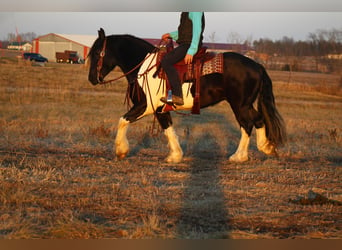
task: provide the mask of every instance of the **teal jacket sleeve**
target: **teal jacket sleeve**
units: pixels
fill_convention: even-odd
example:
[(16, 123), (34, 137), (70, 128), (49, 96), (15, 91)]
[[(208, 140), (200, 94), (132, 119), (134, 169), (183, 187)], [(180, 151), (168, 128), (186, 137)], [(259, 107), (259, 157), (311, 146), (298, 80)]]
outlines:
[[(198, 46), (201, 34), (202, 26), (202, 17), (203, 13), (201, 12), (189, 12), (189, 18), (192, 22), (193, 26), (193, 30), (192, 41), (190, 46), (187, 52), (187, 54), (194, 55), (198, 50)], [(174, 31), (169, 33), (172, 39), (174, 40), (178, 40), (178, 30)]]
[(192, 41), (187, 53), (187, 54), (194, 55), (198, 50), (198, 46), (201, 34), (202, 28), (202, 17), (203, 13), (201, 12), (189, 12), (189, 17), (192, 22), (193, 29), (192, 36)]
[(178, 41), (178, 31), (179, 30), (175, 31), (169, 33), (172, 39), (176, 41), (177, 39)]

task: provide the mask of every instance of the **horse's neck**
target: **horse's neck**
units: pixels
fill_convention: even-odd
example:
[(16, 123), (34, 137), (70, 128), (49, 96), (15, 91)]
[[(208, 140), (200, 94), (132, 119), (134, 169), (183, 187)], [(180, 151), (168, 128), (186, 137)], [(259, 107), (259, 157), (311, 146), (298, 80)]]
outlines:
[(124, 36), (119, 38), (123, 40), (119, 44), (120, 48), (116, 48), (112, 51), (116, 51), (117, 55), (116, 56), (118, 60), (118, 65), (120, 68), (126, 75), (128, 82), (132, 82), (136, 80), (138, 72), (140, 67), (139, 65), (144, 59), (149, 52), (150, 54), (149, 48), (134, 38)]
[(123, 72), (126, 76), (127, 81), (130, 83), (135, 82), (136, 78), (137, 80), (138, 73), (148, 53), (146, 53), (146, 55), (141, 57), (142, 58), (137, 58), (133, 60), (133, 59), (128, 62), (124, 63), (120, 65), (119, 66)]
[(136, 76), (139, 70), (139, 65), (144, 59), (144, 57), (140, 58), (138, 57), (136, 58), (132, 58), (130, 59), (128, 58), (124, 60), (120, 63), (118, 65), (124, 74), (127, 74), (127, 76), (135, 75)]

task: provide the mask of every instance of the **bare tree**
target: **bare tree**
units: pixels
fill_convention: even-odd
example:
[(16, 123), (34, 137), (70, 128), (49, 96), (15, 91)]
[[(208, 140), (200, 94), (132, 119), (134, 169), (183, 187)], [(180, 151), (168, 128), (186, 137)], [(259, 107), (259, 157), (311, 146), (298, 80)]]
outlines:
[(213, 32), (208, 36), (209, 40), (211, 43), (215, 43), (216, 39), (216, 32), (215, 31)]
[(25, 33), (20, 33), (17, 35), (14, 33), (8, 33), (7, 37), (7, 41), (13, 42), (14, 41), (25, 41), (30, 42), (34, 40), (37, 36), (36, 33), (32, 32), (27, 32)]
[(25, 32), (27, 33), (22, 33), (21, 36), (24, 41), (32, 41), (37, 37), (36, 33), (32, 32)]
[(230, 32), (227, 37), (227, 42), (230, 43), (236, 44), (240, 44), (244, 41), (243, 40), (239, 33), (232, 31), (234, 32)]
[(12, 33), (8, 33), (7, 37), (7, 41), (14, 42), (12, 41), (17, 41), (16, 36), (16, 34)]
[(249, 47), (251, 47), (253, 44), (253, 35), (248, 35), (245, 40), (244, 43), (245, 44)]

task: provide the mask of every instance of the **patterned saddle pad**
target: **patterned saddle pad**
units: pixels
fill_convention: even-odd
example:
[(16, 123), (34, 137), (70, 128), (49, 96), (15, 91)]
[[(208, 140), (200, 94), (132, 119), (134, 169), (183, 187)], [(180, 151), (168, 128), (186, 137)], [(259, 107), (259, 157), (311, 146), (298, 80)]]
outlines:
[(217, 53), (212, 59), (205, 62), (204, 62), (202, 70), (202, 75), (205, 75), (215, 73), (223, 73), (223, 54), (221, 53)]
[(214, 73), (223, 73), (223, 54), (221, 53), (213, 54), (215, 53), (207, 53), (206, 57), (210, 59), (204, 60), (203, 64), (199, 63), (196, 63), (187, 65), (181, 64), (182, 65), (176, 64), (175, 66), (180, 76), (182, 82), (187, 82), (192, 81), (196, 78), (196, 74), (197, 70), (196, 67), (200, 67), (200, 76), (206, 75)]
[[(202, 65), (201, 63), (197, 64), (191, 64), (187, 65), (181, 62), (174, 65), (178, 72), (180, 76), (182, 82), (192, 81), (194, 78), (194, 73), (197, 70), (193, 67), (201, 67), (200, 71), (202, 76), (214, 73), (223, 73), (223, 55), (222, 53), (218, 53), (206, 52), (204, 56), (204, 62)], [(158, 67), (158, 71), (154, 74), (157, 75), (161, 78), (166, 79), (165, 73), (162, 69)], [(157, 59), (158, 65), (159, 65), (161, 58), (160, 59), (159, 54)]]

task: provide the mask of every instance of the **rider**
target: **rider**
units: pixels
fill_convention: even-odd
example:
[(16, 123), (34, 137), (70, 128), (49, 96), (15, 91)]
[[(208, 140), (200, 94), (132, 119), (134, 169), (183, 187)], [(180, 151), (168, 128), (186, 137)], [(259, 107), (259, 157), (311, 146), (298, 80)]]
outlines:
[[(172, 32), (164, 34), (162, 37), (163, 40), (174, 39), (180, 45), (174, 49), (162, 58), (161, 65), (165, 72), (170, 83), (171, 88), (172, 92), (172, 102), (177, 105), (183, 105), (184, 103), (183, 99), (182, 88), (179, 76), (176, 69), (173, 65), (180, 61), (184, 59), (185, 63), (188, 64), (192, 63), (193, 57), (201, 46), (202, 46), (203, 34), (205, 23), (204, 12), (181, 12), (180, 23), (177, 31)], [(167, 97), (161, 97), (161, 102), (168, 103), (169, 101)]]

